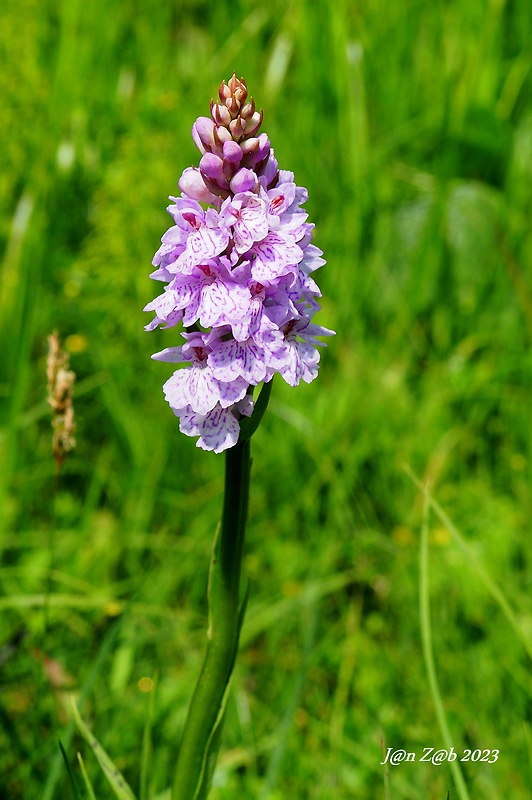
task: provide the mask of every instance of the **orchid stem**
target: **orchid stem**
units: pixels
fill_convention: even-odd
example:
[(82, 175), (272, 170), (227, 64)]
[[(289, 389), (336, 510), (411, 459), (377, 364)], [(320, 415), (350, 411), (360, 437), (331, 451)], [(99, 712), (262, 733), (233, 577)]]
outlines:
[(240, 581), (248, 503), (251, 461), (249, 440), (241, 441), (226, 451), (225, 491), (221, 528), (214, 546), (209, 587), (209, 624), (207, 648), (202, 670), (191, 701), (182, 737), (172, 795), (172, 800), (190, 800), (206, 797), (217, 752), (216, 742), (220, 735), (226, 696), (237, 652), (241, 624), (240, 599)]

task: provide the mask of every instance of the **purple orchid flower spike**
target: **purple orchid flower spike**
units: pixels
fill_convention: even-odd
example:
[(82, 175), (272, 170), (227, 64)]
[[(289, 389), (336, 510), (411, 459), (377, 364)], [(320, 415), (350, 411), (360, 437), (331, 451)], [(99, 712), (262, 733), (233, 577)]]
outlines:
[[(292, 386), (313, 381), (318, 374), (320, 338), (334, 333), (313, 322), (321, 294), (313, 273), (325, 264), (321, 250), (312, 243), (313, 228), (303, 207), (308, 197), (306, 189), (296, 185), (292, 171), (280, 170), (267, 134), (259, 132), (263, 116), (248, 93), (245, 81), (234, 76), (219, 88), (219, 102), (211, 102), (210, 117), (200, 116), (192, 127), (192, 138), (200, 154), (199, 164), (185, 168), (178, 182), (181, 196), (171, 198), (167, 211), (173, 220), (153, 258), (152, 278), (165, 284), (162, 292), (144, 308), (156, 314), (146, 329), (182, 327), (179, 340), (152, 357), (178, 367), (163, 385), (164, 396), (179, 421), (180, 432), (197, 439), (197, 447), (217, 453), (225, 451), (226, 473), (222, 519), (215, 538), (209, 581), (209, 632), (204, 664), (190, 704), (181, 739), (171, 800), (206, 800), (219, 745), (228, 687), (235, 660), (247, 599), (241, 595), (241, 574), (251, 470), (250, 439), (264, 415), (275, 373)], [(255, 387), (264, 384), (258, 396), (253, 396)]]
[(198, 167), (186, 167), (178, 183), (182, 194), (167, 208), (175, 223), (166, 232), (152, 263), (158, 268), (151, 276), (166, 283), (165, 291), (145, 307), (157, 315), (145, 328), (171, 327), (183, 322), (186, 344), (170, 348), (154, 356), (158, 360), (181, 362), (181, 367), (164, 385), (165, 398), (180, 421), (181, 432), (198, 438), (197, 446), (219, 453), (235, 445), (239, 438), (241, 419), (253, 414), (253, 387), (271, 380), (276, 373), (291, 385), (311, 381), (317, 376), (320, 357), (317, 346), (322, 344), (317, 337), (330, 336), (333, 332), (310, 321), (319, 308), (319, 289), (309, 274), (323, 265), (322, 251), (312, 244), (313, 227), (302, 207), (307, 198), (307, 190), (295, 184), (293, 173), (279, 169), (267, 135), (259, 132), (263, 117), (248, 94), (245, 82), (234, 74), (227, 84), (222, 82), (217, 103), (211, 102), (211, 117), (198, 117), (192, 128), (192, 137), (201, 155)]

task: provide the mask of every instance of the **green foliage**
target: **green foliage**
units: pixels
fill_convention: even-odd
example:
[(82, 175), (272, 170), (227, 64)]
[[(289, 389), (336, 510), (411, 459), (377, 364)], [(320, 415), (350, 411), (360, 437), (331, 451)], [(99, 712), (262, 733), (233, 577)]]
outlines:
[(74, 719), (78, 730), (94, 753), (102, 770), (106, 777), (115, 795), (121, 800), (135, 800), (134, 794), (122, 775), (108, 755), (85, 724), (81, 718), (75, 702), (73, 700), (71, 706)]
[[(207, 564), (223, 493), (223, 459), (200, 452), (179, 432), (160, 390), (169, 370), (149, 355), (175, 342), (173, 332), (144, 333), (142, 308), (157, 289), (147, 277), (153, 253), (167, 224), (163, 207), (183, 168), (197, 160), (189, 128), (233, 70), (246, 78), (282, 165), (310, 190), (308, 209), (329, 265), (318, 275), (324, 298), (320, 322), (339, 331), (324, 352), (319, 380), (294, 390), (276, 380), (267, 412), (252, 441), (253, 471), (245, 570), (252, 588), (211, 797), (316, 800), (385, 797), (381, 742), (421, 753), (424, 746), (444, 747), (425, 666), (418, 608), (423, 495), (404, 471), (405, 464), (431, 488), (431, 515), (427, 525), (431, 645), (441, 704), (455, 749), (500, 748), (497, 764), (461, 763), (469, 800), (531, 797), (529, 646), (532, 628), (531, 481), (532, 195), (531, 8), (529, 1), (417, 3), (275, 0), (269, 3), (177, 0), (161, 3), (6, 0), (0, 9), (0, 244), (4, 253), (0, 285), (0, 609), (0, 795), (51, 800), (72, 796), (72, 786), (56, 743), (61, 739), (70, 765), (81, 750), (88, 777), (71, 766), (76, 781), (102, 800), (112, 791), (69, 716), (68, 693), (82, 692), (82, 713), (137, 795), (162, 800), (172, 780), (179, 737), (205, 648)], [(66, 462), (55, 493), (45, 372), (46, 338), (56, 327), (70, 352), (76, 382), (77, 448)], [(392, 800), (458, 797), (449, 767), (415, 762), (390, 768), (388, 793)]]

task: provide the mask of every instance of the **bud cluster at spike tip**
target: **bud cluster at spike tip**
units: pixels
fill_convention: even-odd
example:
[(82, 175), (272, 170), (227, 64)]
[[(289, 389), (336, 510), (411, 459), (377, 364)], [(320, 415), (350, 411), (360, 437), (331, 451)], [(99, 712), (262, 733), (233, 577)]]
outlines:
[(267, 135), (259, 132), (263, 114), (257, 111), (245, 83), (234, 76), (221, 84), (218, 103), (211, 102), (211, 117), (198, 117), (192, 128), (192, 138), (202, 156), (198, 166), (185, 169), (179, 181), (181, 197), (172, 197), (167, 210), (174, 222), (162, 238), (162, 243), (154, 257), (152, 278), (166, 283), (164, 291), (144, 308), (156, 314), (146, 330), (183, 324), (182, 344), (154, 354), (153, 359), (183, 364), (164, 384), (164, 394), (186, 435), (199, 437), (197, 446), (218, 453), (236, 444), (240, 435), (239, 419), (253, 414), (253, 387), (271, 380), (276, 372), (291, 386), (314, 380), (318, 371), (320, 337), (334, 333), (312, 322), (321, 294), (311, 274), (325, 263), (321, 251), (311, 243), (313, 227), (302, 207), (308, 196), (305, 188), (296, 186), (293, 173), (279, 169)]

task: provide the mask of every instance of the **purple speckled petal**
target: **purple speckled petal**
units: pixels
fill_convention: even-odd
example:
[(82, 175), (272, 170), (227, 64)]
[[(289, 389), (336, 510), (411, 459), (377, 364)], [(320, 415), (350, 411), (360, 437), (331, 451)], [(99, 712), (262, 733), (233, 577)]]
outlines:
[(282, 184), (270, 190), (266, 194), (268, 205), (267, 211), (268, 215), (280, 216), (291, 206), (294, 200), (296, 189), (295, 183), (291, 182)]
[(244, 378), (249, 384), (256, 385), (264, 379), (266, 372), (266, 366), (264, 362), (264, 350), (255, 343), (252, 338), (243, 343), (235, 340), (219, 341), (208, 356), (208, 363), (216, 377), (220, 380), (228, 382), (232, 381), (239, 377)]
[(164, 322), (164, 320), (162, 320), (157, 317), (155, 317), (151, 322), (144, 326), (144, 330), (148, 332), (155, 330), (160, 324)]
[(175, 246), (180, 245), (186, 245), (187, 237), (187, 233), (182, 230), (177, 224), (168, 229), (163, 236), (161, 240), (163, 244)]
[(162, 329), (167, 329), (175, 326), (182, 320), (183, 316), (182, 310), (170, 310), (167, 315), (163, 318), (156, 316), (149, 324), (145, 326), (145, 330), (149, 331), (153, 330), (163, 323)]
[(204, 217), (204, 212), (198, 201), (188, 197), (176, 197), (170, 196), (169, 199), (173, 201), (167, 208), (167, 212), (173, 217), (176, 224), (185, 232), (189, 231), (191, 226), (189, 221), (190, 216), (195, 217), (201, 221)]
[(180, 408), (188, 406), (194, 411), (200, 414), (206, 414), (219, 403), (223, 407), (227, 407), (240, 400), (244, 397), (247, 390), (247, 382), (238, 376), (227, 382), (218, 380), (213, 374), (212, 368), (206, 366), (194, 366), (176, 371), (163, 386), (166, 399), (172, 408)]
[(165, 267), (176, 260), (178, 256), (182, 253), (186, 245), (162, 244), (155, 254), (152, 260), (153, 267), (161, 265)]
[(220, 398), (220, 388), (219, 381), (215, 379), (210, 369), (192, 367), (176, 371), (164, 385), (163, 389), (167, 402), (174, 408), (181, 408), (188, 405), (197, 413), (206, 414), (217, 404)]
[(159, 318), (166, 320), (169, 315), (175, 310), (183, 307), (178, 304), (177, 296), (177, 292), (167, 288), (164, 293), (155, 298), (152, 304), (157, 315)]
[(254, 408), (254, 402), (252, 397), (250, 394), (246, 394), (242, 400), (235, 404), (234, 410), (238, 411), (242, 416), (249, 417), (252, 415)]
[(285, 241), (281, 236), (271, 231), (263, 241), (254, 244), (252, 251), (256, 257), (251, 270), (253, 278), (260, 282), (269, 282), (274, 281), (278, 278), (291, 272), (297, 273), (297, 265), (303, 257), (303, 250), (292, 240)]
[(174, 310), (169, 313), (165, 320), (165, 325), (160, 329), (165, 330), (172, 327), (180, 323), (183, 317), (183, 310)]
[(233, 226), (232, 232), (234, 245), (237, 252), (242, 254), (249, 250), (253, 243), (262, 240), (268, 233), (268, 222), (266, 214), (266, 202), (251, 192), (237, 193), (230, 203), (225, 202), (221, 216), (226, 226)]
[(186, 435), (191, 436), (196, 436), (200, 435), (199, 421), (202, 421), (202, 416), (192, 411), (189, 405), (184, 409), (173, 409), (175, 414), (180, 418), (180, 431)]
[(179, 256), (177, 263), (183, 272), (190, 273), (195, 266), (220, 254), (226, 247), (230, 236), (224, 230), (203, 226), (195, 231), (190, 233), (187, 242), (185, 252)]
[(240, 342), (244, 342), (251, 337), (255, 337), (260, 328), (263, 306), (263, 301), (259, 298), (254, 298), (250, 304), (249, 311), (239, 320), (235, 321), (231, 321), (232, 332), (235, 339)]
[(292, 386), (297, 386), (302, 378), (308, 384), (318, 375), (318, 365), (320, 358), (320, 354), (314, 346), (303, 342), (297, 341), (294, 337), (293, 341), (287, 342), (289, 346), (289, 361), (280, 371), (282, 376), (287, 383)]
[(236, 444), (238, 440), (240, 429), (237, 421), (233, 414), (227, 409), (218, 406), (198, 422), (200, 437), (196, 445), (204, 450), (213, 451), (216, 453), (220, 453)]
[(321, 258), (323, 252), (317, 247), (311, 244), (304, 247), (304, 257), (300, 264), (301, 269), (308, 274), (314, 271), (326, 263), (325, 259)]
[(231, 406), (244, 398), (248, 389), (248, 383), (244, 378), (238, 377), (229, 382), (219, 381), (218, 380), (220, 392), (220, 405), (224, 408)]
[(251, 300), (250, 292), (247, 288), (234, 282), (219, 279), (211, 283), (207, 283), (201, 288), (200, 323), (204, 328), (214, 326), (222, 322), (222, 324), (242, 317), (247, 313)]

